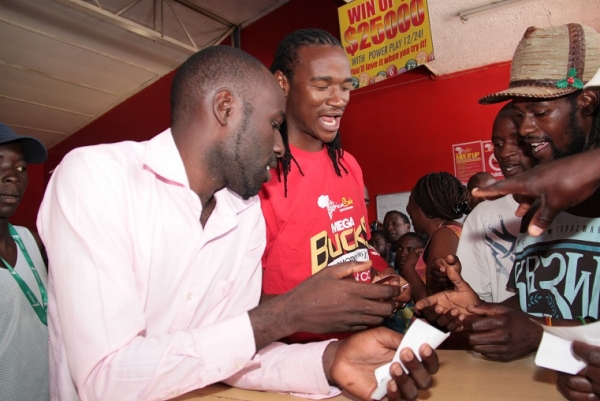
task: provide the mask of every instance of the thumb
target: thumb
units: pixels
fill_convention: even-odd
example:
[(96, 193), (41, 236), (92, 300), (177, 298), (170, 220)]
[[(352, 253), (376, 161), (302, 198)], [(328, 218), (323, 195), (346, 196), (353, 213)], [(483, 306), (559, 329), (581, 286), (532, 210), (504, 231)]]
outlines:
[(337, 279), (342, 279), (356, 273), (364, 272), (370, 269), (373, 263), (370, 260), (362, 262), (348, 262), (324, 268)]
[(448, 277), (455, 286), (457, 291), (464, 291), (468, 290), (473, 291), (468, 283), (462, 279), (462, 277), (455, 267), (456, 266), (450, 265), (446, 267), (446, 273)]
[(532, 236), (538, 236), (544, 232), (552, 222), (558, 213), (560, 211), (550, 207), (543, 199), (539, 208), (535, 213), (530, 222), (528, 228), (528, 233)]

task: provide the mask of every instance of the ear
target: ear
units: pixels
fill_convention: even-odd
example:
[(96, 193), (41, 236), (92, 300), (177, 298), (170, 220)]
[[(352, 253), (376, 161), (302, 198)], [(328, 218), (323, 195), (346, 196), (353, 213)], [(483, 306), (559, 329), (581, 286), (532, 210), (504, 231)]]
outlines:
[(584, 90), (579, 97), (579, 104), (581, 112), (585, 116), (591, 116), (599, 106), (600, 99), (599, 92), (590, 90)]
[(277, 70), (274, 74), (275, 77), (278, 83), (283, 90), (284, 92), (284, 96), (287, 97), (289, 89), (289, 81), (287, 77), (279, 70)]
[(213, 113), (220, 125), (224, 126), (228, 124), (232, 114), (233, 106), (235, 100), (233, 95), (231, 91), (227, 88), (220, 88), (215, 94), (213, 98)]

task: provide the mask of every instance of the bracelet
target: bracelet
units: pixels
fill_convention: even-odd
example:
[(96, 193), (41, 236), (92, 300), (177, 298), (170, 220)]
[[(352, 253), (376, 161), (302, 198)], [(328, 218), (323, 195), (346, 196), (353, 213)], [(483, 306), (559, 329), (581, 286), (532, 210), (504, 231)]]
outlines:
[(547, 315), (545, 317), (545, 324), (548, 326), (552, 326), (552, 317)]
[(577, 316), (576, 319), (577, 319), (583, 324), (581, 325), (586, 325), (587, 323), (583, 317), (579, 316)]

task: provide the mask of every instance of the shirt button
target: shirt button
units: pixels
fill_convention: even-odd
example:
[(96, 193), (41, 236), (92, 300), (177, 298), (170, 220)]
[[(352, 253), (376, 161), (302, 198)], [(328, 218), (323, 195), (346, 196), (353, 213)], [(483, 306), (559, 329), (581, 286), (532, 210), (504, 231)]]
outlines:
[(193, 294), (192, 293), (188, 293), (187, 295), (187, 299), (190, 300), (193, 298)]
[(245, 362), (243, 360), (237, 359), (239, 360), (236, 360), (235, 364), (236, 368), (241, 369), (245, 366)]

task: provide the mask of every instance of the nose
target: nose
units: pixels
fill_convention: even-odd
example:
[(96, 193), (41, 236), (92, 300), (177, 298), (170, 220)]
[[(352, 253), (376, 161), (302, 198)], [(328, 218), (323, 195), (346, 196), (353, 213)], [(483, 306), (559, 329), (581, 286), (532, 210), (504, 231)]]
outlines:
[(274, 137), (274, 143), (273, 150), (275, 154), (276, 157), (279, 158), (283, 157), (285, 153), (285, 148), (283, 142), (282, 136), (279, 130), (275, 130)]
[(501, 152), (500, 156), (502, 158), (500, 159), (504, 159), (508, 158), (508, 157), (516, 154), (516, 148), (514, 145), (506, 144), (502, 147)]
[(537, 128), (536, 127), (533, 121), (533, 116), (524, 115), (519, 119), (518, 126), (518, 131), (519, 135), (525, 138), (526, 136), (535, 132)]
[(1, 179), (3, 183), (18, 183), (19, 179), (16, 170), (12, 168), (8, 168), (3, 171), (2, 177)]
[(345, 108), (349, 100), (349, 92), (344, 90), (340, 87), (333, 86), (331, 96), (328, 98), (327, 103), (328, 105), (339, 108)]
[(403, 248), (401, 252), (401, 256), (404, 257), (408, 256), (409, 251), (408, 248)]

